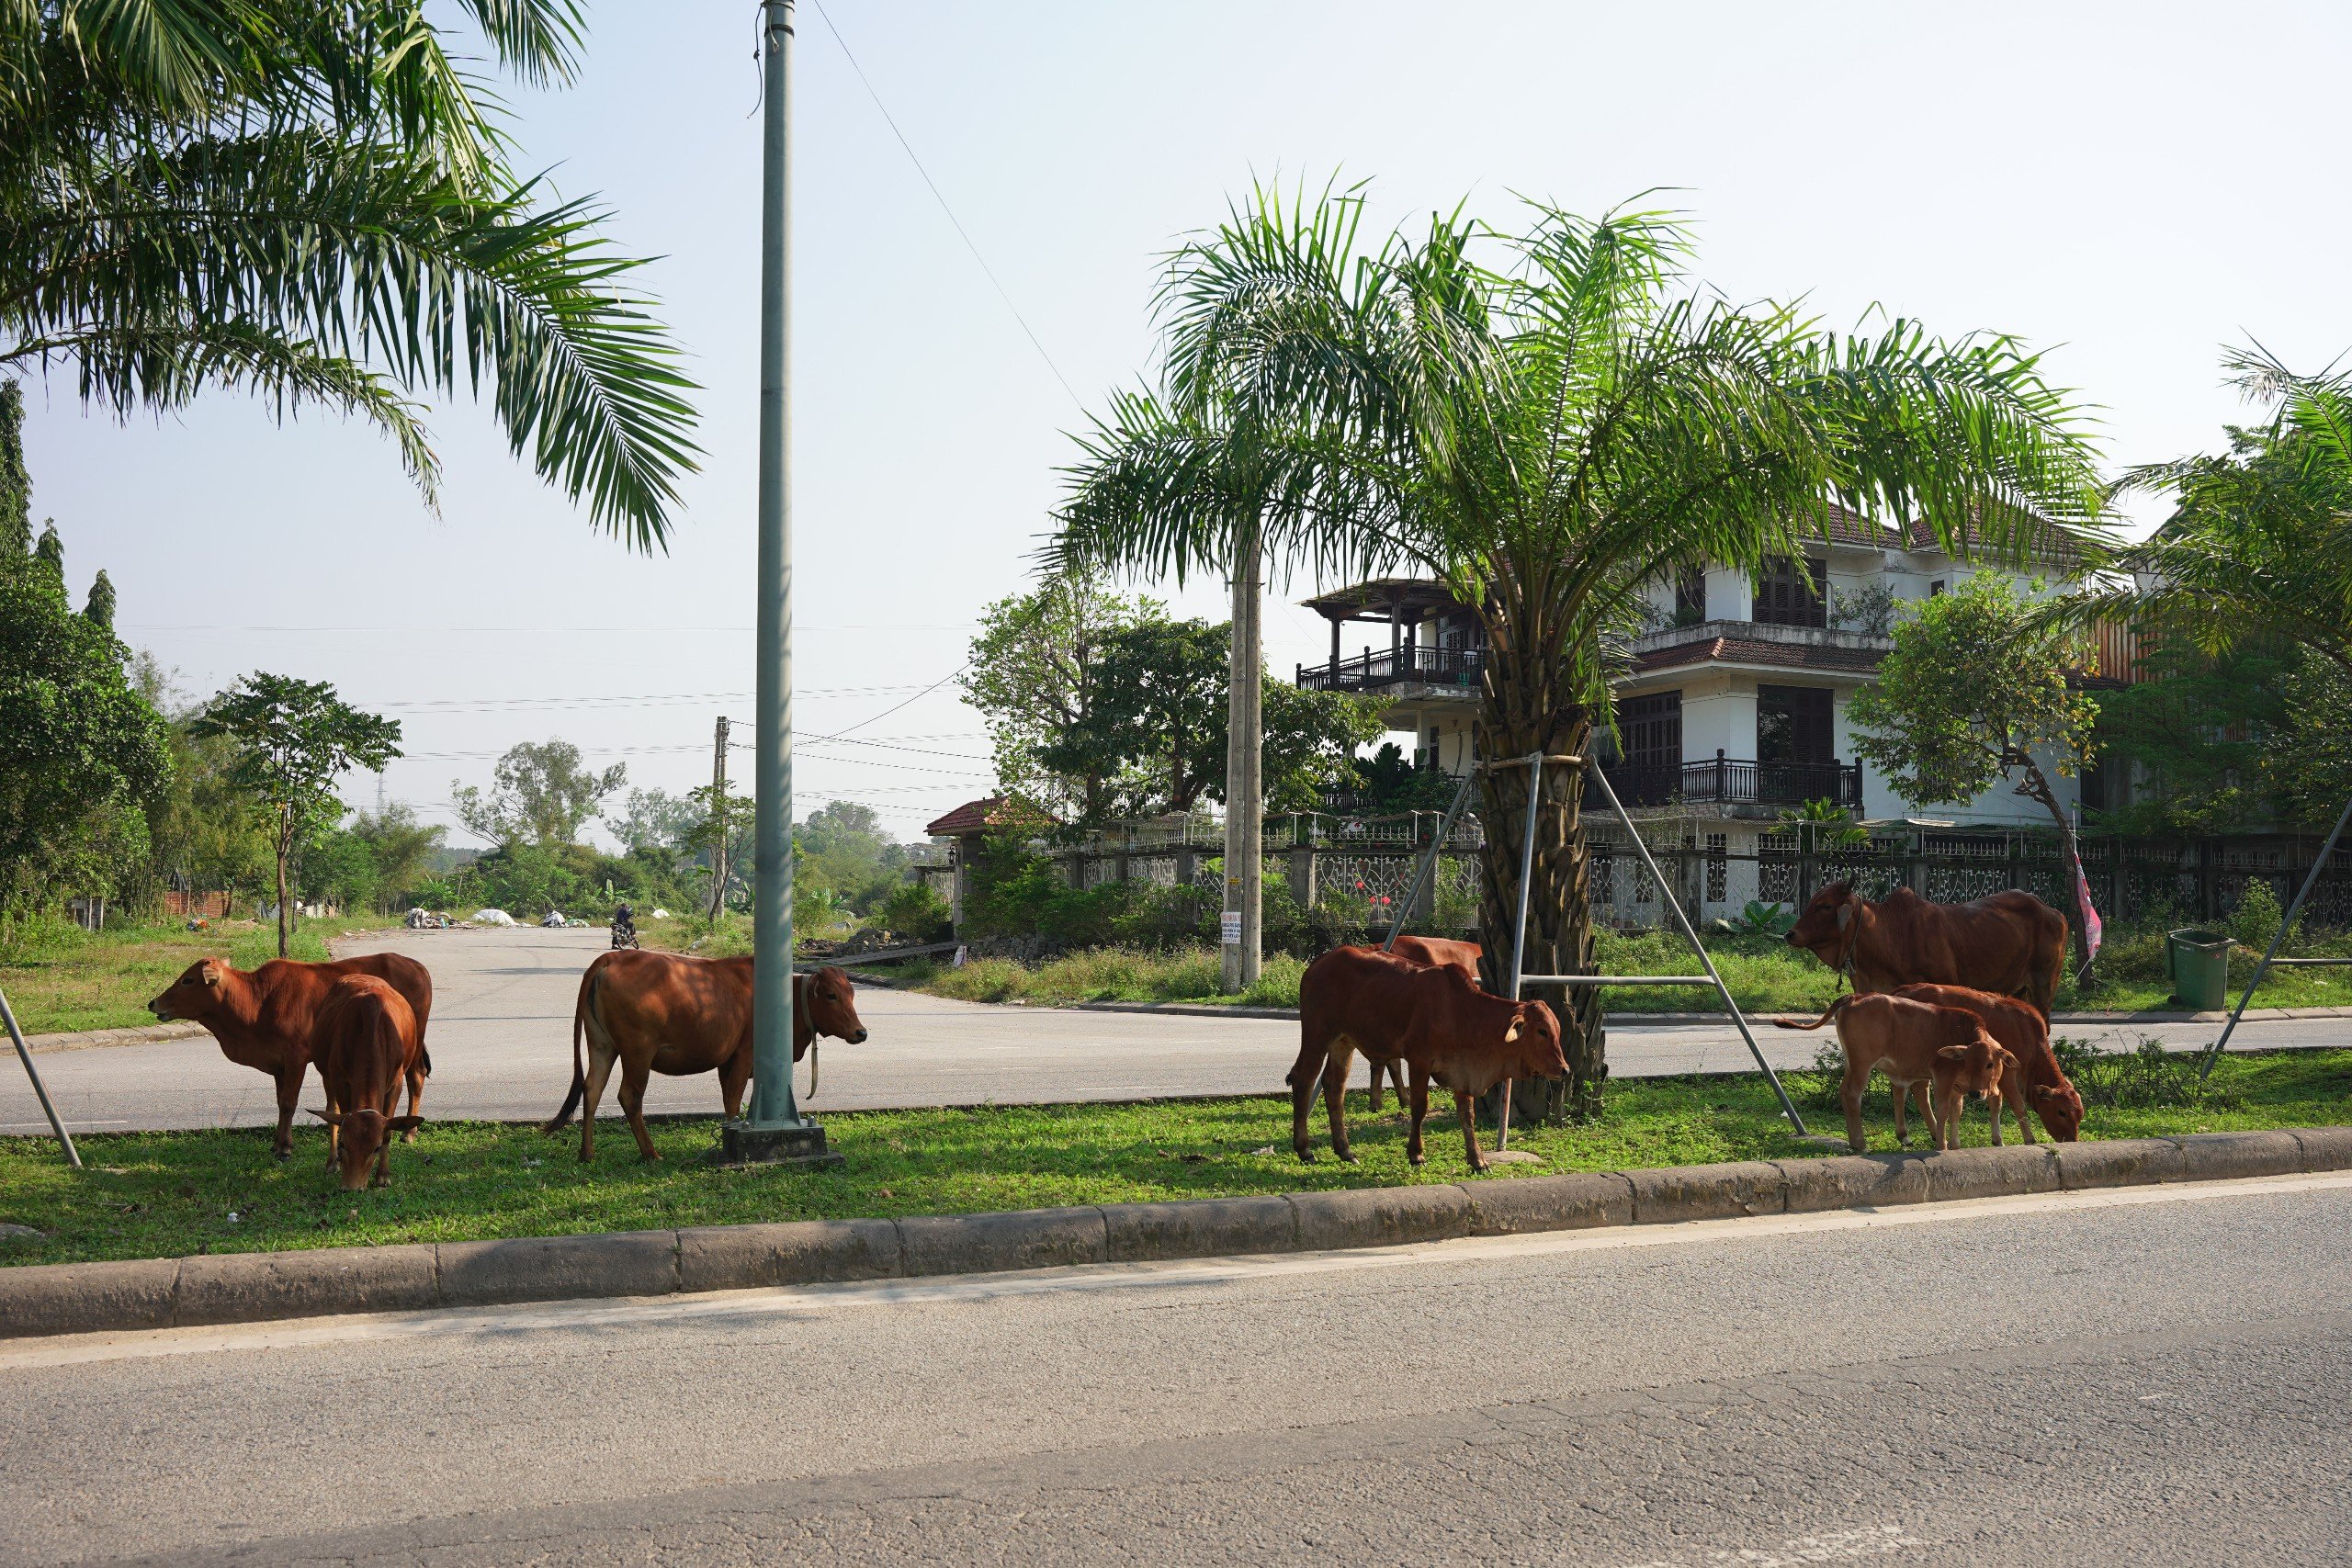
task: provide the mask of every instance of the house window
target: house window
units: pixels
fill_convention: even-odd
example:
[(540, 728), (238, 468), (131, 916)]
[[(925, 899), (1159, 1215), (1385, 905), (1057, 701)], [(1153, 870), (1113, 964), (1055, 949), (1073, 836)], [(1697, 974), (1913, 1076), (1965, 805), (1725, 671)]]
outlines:
[(1947, 592), (1947, 579), (1936, 579), (1930, 581), (1929, 589), (1929, 597), (1939, 596)]
[(1612, 780), (1622, 798), (1629, 805), (1662, 805), (1679, 794), (1682, 756), (1681, 693), (1675, 690), (1619, 699), (1616, 709), (1623, 756)]
[(1825, 587), (1826, 564), (1804, 558), (1786, 558), (1769, 563), (1756, 578), (1752, 619), (1758, 623), (1825, 628), (1827, 624)]
[(1829, 763), (1835, 761), (1834, 697), (1828, 688), (1759, 685), (1758, 689), (1758, 759), (1760, 763), (1804, 764)]
[(1674, 622), (1677, 626), (1687, 626), (1700, 624), (1707, 619), (1705, 570), (1703, 565), (1690, 565), (1679, 569), (1676, 577)]

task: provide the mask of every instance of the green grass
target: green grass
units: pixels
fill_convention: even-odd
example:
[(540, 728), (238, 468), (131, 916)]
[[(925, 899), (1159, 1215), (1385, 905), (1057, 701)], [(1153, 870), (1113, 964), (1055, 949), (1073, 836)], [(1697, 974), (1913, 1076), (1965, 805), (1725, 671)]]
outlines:
[[(95, 934), (63, 920), (17, 924), (0, 937), (0, 989), (5, 989), (20, 1025), (28, 1034), (114, 1028), (153, 1023), (145, 1005), (198, 957), (225, 956), (239, 968), (249, 968), (276, 956), (275, 929), (246, 921), (217, 921), (207, 931), (189, 932), (183, 922), (155, 926), (113, 927)], [(301, 921), (290, 942), (291, 957), (326, 960), (328, 936), (386, 926), (388, 917), (362, 917)]]
[[(0, 1244), (0, 1259), (25, 1263), (560, 1234), (806, 1218), (967, 1212), (1465, 1179), (1468, 1174), (1452, 1112), (1433, 1110), (1426, 1134), (1430, 1163), (1417, 1173), (1405, 1160), (1402, 1117), (1367, 1114), (1361, 1092), (1350, 1096), (1356, 1166), (1331, 1161), (1319, 1106), (1311, 1123), (1321, 1158), (1302, 1167), (1290, 1153), (1288, 1100), (1268, 1097), (1127, 1104), (840, 1113), (825, 1118), (830, 1140), (847, 1163), (831, 1172), (725, 1171), (701, 1162), (716, 1139), (710, 1121), (655, 1123), (663, 1162), (641, 1165), (624, 1127), (603, 1122), (594, 1167), (577, 1163), (575, 1134), (549, 1140), (529, 1127), (478, 1122), (428, 1123), (417, 1145), (394, 1148), (390, 1189), (345, 1194), (324, 1170), (323, 1134), (301, 1129), (290, 1162), (271, 1159), (266, 1130), (93, 1135), (80, 1143), (91, 1170), (72, 1174), (46, 1138), (0, 1138), (0, 1219), (48, 1232), (47, 1240)], [(1713, 1077), (1623, 1081), (1611, 1086), (1604, 1120), (1590, 1127), (1515, 1129), (1512, 1146), (1543, 1156), (1543, 1165), (1498, 1166), (1487, 1178), (1826, 1154), (1786, 1128), (1760, 1078)], [(2220, 1064), (2206, 1104), (2092, 1110), (2086, 1133), (2096, 1137), (2352, 1122), (2352, 1051), (2235, 1057)], [(1885, 1094), (1868, 1102), (1871, 1146), (1894, 1146)], [(1962, 1129), (1964, 1145), (1988, 1142), (1987, 1118), (1975, 1108)], [(1842, 1131), (1837, 1111), (1807, 1110), (1816, 1133)], [(1801, 1073), (1792, 1087), (1810, 1102), (1825, 1086)]]
[[(1006, 959), (975, 959), (959, 969), (910, 967), (917, 989), (974, 1001), (1063, 1005), (1091, 1001), (1180, 1001), (1295, 1008), (1302, 962), (1280, 954), (1268, 959), (1260, 982), (1245, 996), (1221, 996), (1218, 958), (1215, 948), (1196, 947), (1161, 953), (1098, 948), (1031, 967)], [(1709, 953), (1743, 1011), (1819, 1013), (1838, 992), (1836, 977), (1816, 960), (1774, 939), (1717, 938), (1709, 941)], [(2103, 953), (2090, 990), (2062, 983), (2057, 1010), (2129, 1011), (2176, 1009), (2164, 968), (2162, 932), (2120, 934)], [(1599, 959), (1604, 974), (1702, 974), (1686, 942), (1664, 932), (1611, 933), (1599, 937)], [(2352, 1006), (2352, 969), (2273, 970), (2256, 998), (2260, 1007)], [(1604, 987), (1604, 1006), (1618, 1013), (1713, 1010), (1719, 1005), (1710, 987)], [(2352, 952), (2352, 941), (2340, 937), (2294, 945), (2296, 956)], [(2233, 988), (2250, 981), (2257, 955), (2242, 950), (2232, 954)]]

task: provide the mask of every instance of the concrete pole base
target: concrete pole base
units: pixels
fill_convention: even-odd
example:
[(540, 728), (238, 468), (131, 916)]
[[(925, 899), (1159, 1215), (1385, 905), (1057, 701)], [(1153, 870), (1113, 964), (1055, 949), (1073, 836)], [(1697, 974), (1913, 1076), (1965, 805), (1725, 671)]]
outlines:
[(715, 1156), (718, 1163), (728, 1166), (782, 1165), (813, 1168), (843, 1164), (845, 1156), (829, 1150), (823, 1126), (810, 1120), (797, 1126), (757, 1127), (742, 1120), (721, 1124), (721, 1145)]

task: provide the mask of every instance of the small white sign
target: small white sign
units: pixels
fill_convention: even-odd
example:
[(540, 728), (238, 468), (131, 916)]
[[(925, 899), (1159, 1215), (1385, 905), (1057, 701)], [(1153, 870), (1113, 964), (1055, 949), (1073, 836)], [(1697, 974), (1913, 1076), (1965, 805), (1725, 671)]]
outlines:
[(1238, 910), (1228, 910), (1222, 913), (1222, 945), (1239, 946), (1242, 942), (1242, 916)]

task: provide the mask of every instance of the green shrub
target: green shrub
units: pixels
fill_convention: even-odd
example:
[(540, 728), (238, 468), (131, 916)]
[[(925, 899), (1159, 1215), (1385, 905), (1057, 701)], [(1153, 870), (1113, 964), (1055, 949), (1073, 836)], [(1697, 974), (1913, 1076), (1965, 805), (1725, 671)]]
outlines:
[(2088, 1041), (2056, 1035), (2051, 1042), (2058, 1061), (2090, 1107), (2116, 1110), (2187, 1109), (2234, 1110), (2241, 1102), (2237, 1092), (2199, 1077), (2199, 1052), (2169, 1053), (2156, 1038), (2142, 1034), (2135, 1047), (2125, 1051), (2103, 1051)]
[(2227, 931), (2237, 942), (2258, 954), (2267, 950), (2278, 934), (2285, 913), (2267, 878), (2249, 877), (2237, 906), (2227, 922)]
[(924, 880), (902, 883), (879, 906), (876, 918), (881, 928), (914, 943), (945, 940), (952, 933), (952, 912), (949, 904)]

